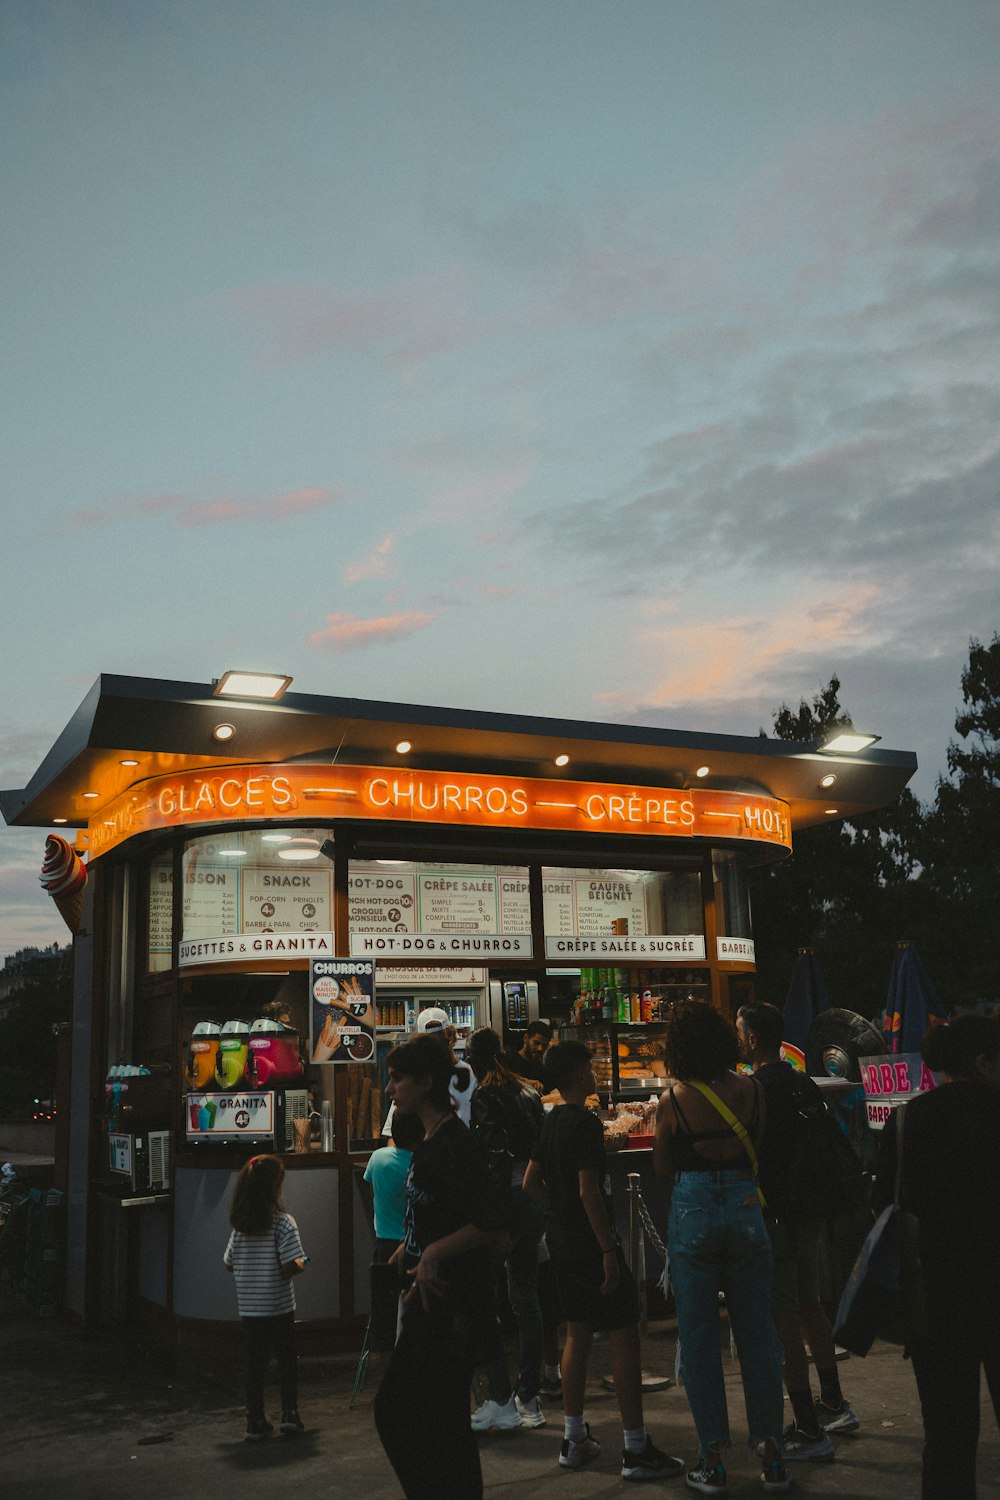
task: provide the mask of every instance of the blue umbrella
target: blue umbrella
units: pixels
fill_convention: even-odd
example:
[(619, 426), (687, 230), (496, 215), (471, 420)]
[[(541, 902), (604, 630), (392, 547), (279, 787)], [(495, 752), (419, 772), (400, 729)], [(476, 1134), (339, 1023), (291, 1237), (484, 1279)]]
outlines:
[(804, 1052), (810, 1027), (817, 1014), (830, 1009), (831, 1004), (823, 977), (811, 948), (803, 948), (798, 951), (798, 955), (783, 1008), (784, 1026), (784, 1039)]
[(918, 1053), (923, 1036), (931, 1022), (947, 1022), (947, 1013), (914, 947), (908, 942), (902, 941), (897, 943), (889, 982), (886, 1007), (882, 1025), (883, 1036), (890, 1053)]

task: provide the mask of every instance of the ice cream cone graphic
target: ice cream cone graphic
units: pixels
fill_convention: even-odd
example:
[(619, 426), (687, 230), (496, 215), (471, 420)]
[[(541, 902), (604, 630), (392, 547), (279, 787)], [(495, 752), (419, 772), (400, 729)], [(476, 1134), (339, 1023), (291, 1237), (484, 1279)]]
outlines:
[(69, 843), (59, 835), (48, 835), (46, 841), (42, 870), (39, 878), (43, 887), (50, 894), (69, 929), (74, 935), (79, 933), (83, 902), (88, 875), (86, 867)]

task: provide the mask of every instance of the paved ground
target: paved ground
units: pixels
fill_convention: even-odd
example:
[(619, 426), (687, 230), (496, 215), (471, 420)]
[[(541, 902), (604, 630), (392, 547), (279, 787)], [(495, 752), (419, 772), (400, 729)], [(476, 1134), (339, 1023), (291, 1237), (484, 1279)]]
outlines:
[[(309, 1430), (304, 1438), (244, 1445), (239, 1370), (170, 1355), (124, 1333), (88, 1336), (62, 1321), (32, 1321), (8, 1308), (0, 1311), (0, 1377), (5, 1433), (0, 1454), (0, 1494), (7, 1500), (103, 1500), (139, 1496), (165, 1500), (234, 1496), (250, 1500), (294, 1487), (296, 1494), (399, 1500), (400, 1491), (375, 1435), (371, 1415), (375, 1369), (353, 1411), (348, 1407), (356, 1364), (347, 1358), (304, 1362), (301, 1409)], [(859, 1500), (915, 1500), (919, 1493), (920, 1420), (912, 1374), (896, 1348), (879, 1344), (871, 1357), (841, 1364), (844, 1387), (863, 1421), (860, 1436), (838, 1440), (835, 1463), (797, 1467), (796, 1493)], [(480, 1442), (488, 1500), (541, 1496), (557, 1500), (598, 1500), (623, 1494), (617, 1463), (620, 1435), (613, 1397), (601, 1387), (601, 1345), (596, 1345), (587, 1416), (606, 1449), (595, 1466), (576, 1474), (556, 1467), (562, 1415), (550, 1402), (546, 1429), (488, 1436)], [(647, 1423), (658, 1443), (688, 1460), (697, 1452), (684, 1393), (672, 1387), (647, 1400)], [(735, 1446), (729, 1459), (731, 1495), (759, 1494), (758, 1467), (743, 1445), (743, 1416), (738, 1367), (726, 1362)], [(1000, 1498), (1000, 1437), (986, 1401), (980, 1455), (980, 1500)], [(673, 1325), (653, 1323), (644, 1344), (644, 1367), (654, 1375), (671, 1372), (674, 1352)], [(688, 1493), (681, 1479), (659, 1487), (677, 1496)]]

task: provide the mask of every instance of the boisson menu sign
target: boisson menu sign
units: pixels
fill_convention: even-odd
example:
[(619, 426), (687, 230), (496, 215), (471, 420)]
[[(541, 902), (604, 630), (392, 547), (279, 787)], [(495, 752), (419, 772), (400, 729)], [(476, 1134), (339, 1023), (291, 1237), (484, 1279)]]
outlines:
[(212, 823), (310, 817), (318, 820), (365, 819), (478, 827), (529, 828), (556, 831), (649, 836), (683, 840), (700, 837), (718, 843), (749, 842), (791, 850), (791, 827), (787, 803), (772, 797), (706, 789), (680, 789), (487, 775), (481, 776), (372, 767), (292, 764), (275, 766), (229, 766), (214, 772), (189, 771), (146, 779), (99, 809), (88, 829), (91, 858), (97, 858), (130, 837), (156, 829)]

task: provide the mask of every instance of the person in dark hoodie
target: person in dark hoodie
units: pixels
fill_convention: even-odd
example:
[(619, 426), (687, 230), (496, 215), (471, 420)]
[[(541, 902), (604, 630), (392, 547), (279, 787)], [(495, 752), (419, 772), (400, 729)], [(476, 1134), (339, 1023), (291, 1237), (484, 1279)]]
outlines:
[[(943, 1076), (944, 1084), (899, 1106), (904, 1112), (901, 1183), (901, 1204), (918, 1217), (928, 1316), (927, 1338), (909, 1348), (921, 1403), (925, 1436), (921, 1500), (975, 1500), (981, 1370), (985, 1371), (994, 1411), (1000, 1424), (1000, 1277), (996, 1269), (1000, 1240), (1000, 1018), (969, 1013), (956, 1016), (948, 1025), (934, 1025), (923, 1038), (921, 1053), (929, 1069)], [(897, 1110), (885, 1125), (877, 1163), (876, 1206), (879, 1211), (893, 1200), (897, 1161)]]

